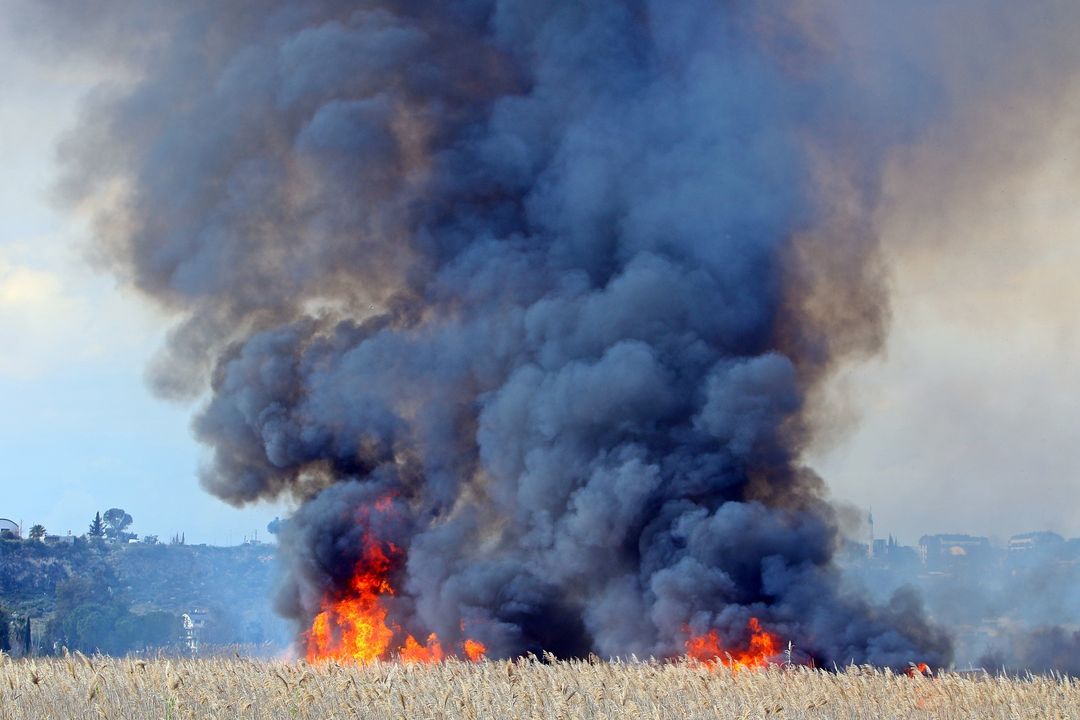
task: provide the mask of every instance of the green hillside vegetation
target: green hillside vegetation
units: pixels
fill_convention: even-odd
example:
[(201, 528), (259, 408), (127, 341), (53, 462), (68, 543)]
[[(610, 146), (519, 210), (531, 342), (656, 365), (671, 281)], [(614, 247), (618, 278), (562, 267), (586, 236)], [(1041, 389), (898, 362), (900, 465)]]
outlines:
[(77, 538), (73, 544), (48, 544), (34, 540), (0, 540), (0, 647), (23, 648), (26, 616), (31, 618), (34, 653), (47, 654), (64, 647), (73, 650), (119, 654), (153, 649), (183, 649), (181, 615), (202, 609), (206, 625), (199, 631), (204, 645), (286, 643), (289, 628), (271, 613), (270, 603), (276, 575), (273, 545), (246, 545), (236, 547), (111, 543), (95, 538)]

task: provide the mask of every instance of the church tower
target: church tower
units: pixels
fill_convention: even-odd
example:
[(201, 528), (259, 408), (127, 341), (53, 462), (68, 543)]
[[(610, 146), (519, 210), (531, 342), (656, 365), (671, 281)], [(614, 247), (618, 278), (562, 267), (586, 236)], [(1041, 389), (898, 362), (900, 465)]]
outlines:
[(874, 522), (872, 512), (872, 505), (869, 510), (867, 519), (869, 536), (868, 539), (868, 557), (873, 558), (874, 556), (874, 545), (875, 541)]

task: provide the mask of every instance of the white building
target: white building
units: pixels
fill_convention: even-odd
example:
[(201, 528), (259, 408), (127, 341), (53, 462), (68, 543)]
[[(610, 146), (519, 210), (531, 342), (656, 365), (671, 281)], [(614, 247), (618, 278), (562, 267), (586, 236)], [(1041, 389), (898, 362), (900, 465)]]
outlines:
[(0, 539), (21, 539), (21, 529), (18, 523), (6, 518), (0, 518)]

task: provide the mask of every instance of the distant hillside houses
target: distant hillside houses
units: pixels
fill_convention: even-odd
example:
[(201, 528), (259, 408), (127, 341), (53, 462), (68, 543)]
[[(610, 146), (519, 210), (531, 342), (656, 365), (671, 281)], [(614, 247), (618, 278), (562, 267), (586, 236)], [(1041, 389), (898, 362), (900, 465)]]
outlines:
[(1032, 562), (1080, 563), (1080, 538), (1067, 539), (1052, 531), (1035, 531), (1013, 535), (1004, 543), (996, 543), (988, 537), (954, 533), (923, 535), (915, 546), (903, 545), (891, 536), (885, 539), (871, 537), (868, 543), (847, 542), (845, 556), (851, 560), (865, 560), (894, 567), (903, 566), (921, 566), (928, 572), (947, 572), (987, 564), (1021, 565)]
[(19, 524), (12, 520), (5, 518), (0, 518), (0, 539), (21, 539), (21, 528)]
[(918, 546), (918, 552), (923, 564), (929, 567), (935, 567), (947, 564), (961, 558), (969, 560), (983, 560), (989, 558), (993, 548), (989, 538), (982, 536), (974, 536), (963, 534), (939, 534), (935, 535), (925, 535), (920, 538)]
[[(1056, 533), (1047, 531), (1039, 531), (1015, 535), (1010, 538), (1007, 549), (1011, 553), (1028, 553), (1044, 551), (1060, 551), (1066, 549), (1068, 544), (1064, 538)], [(1074, 543), (1080, 539), (1074, 539)]]

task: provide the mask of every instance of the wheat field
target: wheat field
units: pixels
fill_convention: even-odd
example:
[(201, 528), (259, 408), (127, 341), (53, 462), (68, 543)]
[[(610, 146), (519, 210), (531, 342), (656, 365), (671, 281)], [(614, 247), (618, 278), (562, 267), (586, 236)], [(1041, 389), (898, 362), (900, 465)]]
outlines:
[(923, 679), (855, 666), (837, 674), (795, 667), (735, 672), (686, 663), (645, 663), (497, 661), (476, 664), (454, 661), (433, 665), (375, 664), (363, 667), (245, 660), (135, 660), (77, 656), (55, 659), (13, 660), (0, 655), (0, 720), (76, 719), (289, 718), (371, 718), (380, 720), (430, 718), (839, 718), (1080, 718), (1080, 682), (1067, 678), (1033, 677), (1014, 679), (948, 674)]

